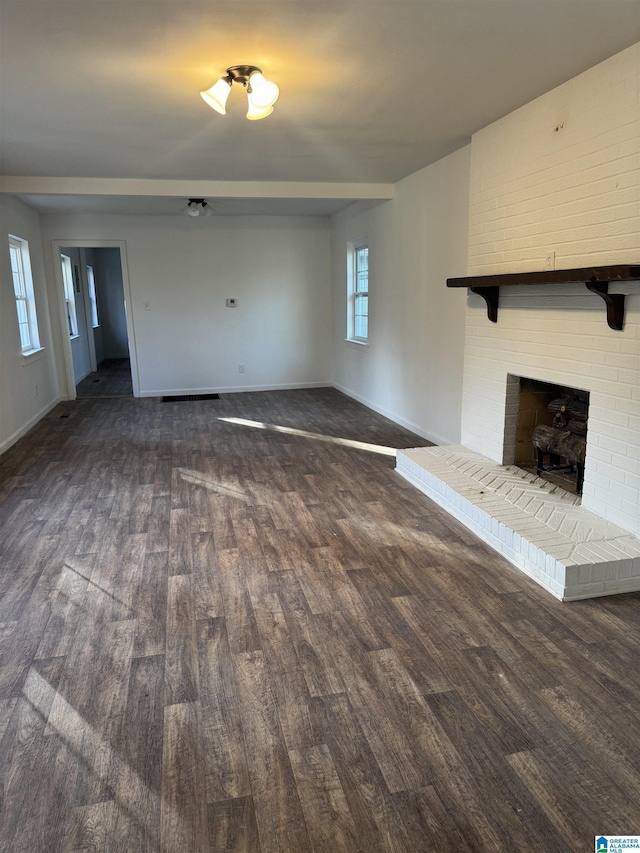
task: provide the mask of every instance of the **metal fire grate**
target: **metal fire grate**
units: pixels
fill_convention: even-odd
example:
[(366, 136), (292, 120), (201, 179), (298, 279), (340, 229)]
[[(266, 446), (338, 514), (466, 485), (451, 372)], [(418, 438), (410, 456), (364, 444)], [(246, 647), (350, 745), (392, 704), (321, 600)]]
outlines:
[(161, 398), (162, 403), (169, 402), (186, 402), (210, 400), (215, 400), (220, 399), (220, 394), (201, 394), (199, 395), (187, 395), (165, 396)]

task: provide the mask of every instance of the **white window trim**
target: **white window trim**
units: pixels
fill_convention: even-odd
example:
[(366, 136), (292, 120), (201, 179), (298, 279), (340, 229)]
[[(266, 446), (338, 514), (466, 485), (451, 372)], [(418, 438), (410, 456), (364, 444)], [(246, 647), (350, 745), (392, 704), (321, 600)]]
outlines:
[(95, 285), (95, 275), (93, 265), (86, 264), (86, 268), (89, 302), (91, 316), (92, 328), (96, 329), (100, 327), (99, 317), (98, 313), (97, 296)]
[[(355, 301), (357, 293), (356, 287), (357, 283), (356, 259), (358, 249), (368, 248), (368, 239), (362, 239), (357, 241), (347, 243), (347, 336), (344, 342), (363, 348), (369, 348), (369, 335), (365, 338), (355, 335)], [(367, 296), (370, 290), (367, 289)], [(369, 320), (369, 313), (367, 317)]]
[(39, 347), (39, 348), (30, 350), (23, 353), (23, 365), (26, 366), (32, 363), (40, 360), (43, 356), (45, 351), (45, 347)]
[(67, 310), (67, 322), (70, 340), (76, 340), (79, 336), (79, 330), (75, 296), (73, 269), (71, 258), (63, 253), (61, 253), (60, 258), (65, 299)]
[[(24, 294), (19, 296), (15, 293), (15, 283), (14, 286), (14, 293), (18, 323), (20, 328), (20, 313), (18, 309), (18, 301), (23, 302), (26, 316), (26, 323), (29, 339), (28, 346), (22, 346), (22, 332), (19, 331), (20, 340), (23, 359), (27, 359), (43, 350), (40, 345), (40, 341), (30, 256), (28, 241), (13, 234), (8, 234), (10, 254), (13, 248), (19, 259), (18, 277)], [(14, 273), (13, 262), (11, 262), (12, 278)]]

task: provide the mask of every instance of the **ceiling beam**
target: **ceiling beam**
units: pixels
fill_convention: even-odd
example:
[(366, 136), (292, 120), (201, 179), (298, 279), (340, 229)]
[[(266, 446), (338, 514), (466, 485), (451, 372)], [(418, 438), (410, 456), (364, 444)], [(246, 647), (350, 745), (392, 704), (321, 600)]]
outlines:
[(291, 182), (186, 180), (171, 180), (106, 178), (11, 176), (0, 176), (0, 193), (16, 194), (61, 195), (101, 195), (154, 197), (199, 197), (206, 198), (325, 199), (385, 200), (394, 198), (394, 183)]

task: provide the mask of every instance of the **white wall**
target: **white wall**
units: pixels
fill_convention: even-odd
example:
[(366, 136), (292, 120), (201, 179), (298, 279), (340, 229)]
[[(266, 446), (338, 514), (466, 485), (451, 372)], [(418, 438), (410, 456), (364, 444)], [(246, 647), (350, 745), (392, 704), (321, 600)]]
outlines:
[[(58, 401), (58, 389), (54, 367), (49, 310), (45, 280), (38, 214), (12, 196), (0, 195), (0, 452), (4, 451), (32, 426)], [(40, 340), (43, 351), (26, 361), (22, 355), (13, 288), (8, 243), (9, 233), (28, 241), (30, 254)]]
[(118, 248), (95, 248), (93, 252), (95, 264), (95, 276), (102, 348), (102, 358), (129, 358), (129, 349), (125, 310), (125, 303), (120, 252)]
[[(332, 217), (332, 245), (334, 376), (337, 387), (378, 411), (439, 444), (459, 443), (464, 335), (465, 292), (446, 288), (446, 277), (466, 275), (468, 219), (469, 151), (467, 147), (397, 183), (394, 200), (376, 204), (358, 203)], [(370, 339), (368, 349), (346, 341), (346, 290), (347, 242), (368, 238), (369, 247)]]
[[(331, 384), (331, 333), (328, 219), (309, 217), (215, 217), (196, 219), (179, 216), (102, 216), (48, 215), (41, 217), (46, 259), (52, 240), (125, 240), (132, 302), (131, 309), (137, 355), (141, 395), (153, 396), (165, 393), (221, 391)], [(237, 308), (225, 308), (227, 297), (237, 298)], [(238, 364), (245, 365), (245, 373), (239, 373)]]
[[(590, 70), (476, 134), (472, 139), (469, 260), (469, 275), (544, 269), (547, 250), (556, 251), (556, 269), (640, 262), (640, 45), (636, 45)], [(502, 288), (497, 325), (487, 321), (485, 304), (477, 295), (468, 297), (462, 435), (464, 445), (497, 461), (511, 462), (504, 440), (508, 372), (591, 391), (583, 506), (639, 535), (640, 531), (640, 284), (611, 285), (610, 292), (627, 293), (624, 331), (608, 329), (603, 300), (586, 292), (584, 285)]]

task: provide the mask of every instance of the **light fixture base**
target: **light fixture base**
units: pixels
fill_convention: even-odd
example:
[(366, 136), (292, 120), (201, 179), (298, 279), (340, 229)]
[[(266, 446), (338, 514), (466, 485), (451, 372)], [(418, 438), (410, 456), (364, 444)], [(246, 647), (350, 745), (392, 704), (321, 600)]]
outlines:
[(261, 68), (251, 65), (236, 65), (238, 66), (233, 66), (226, 69), (226, 75), (233, 81), (241, 84), (246, 87), (248, 85), (251, 74), (257, 72), (262, 73)]
[(210, 216), (213, 214), (213, 210), (204, 198), (190, 198), (185, 208), (182, 209), (182, 213), (191, 217)]

